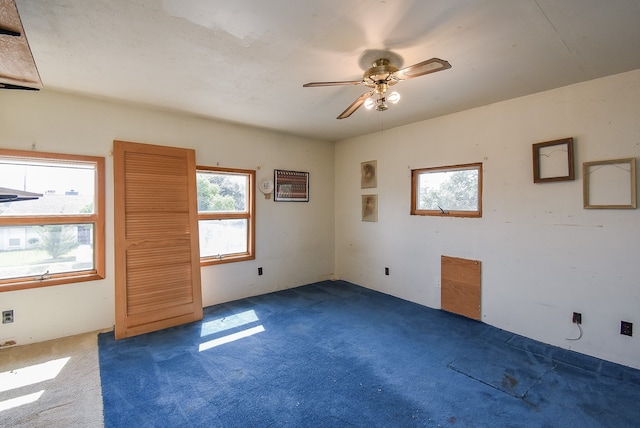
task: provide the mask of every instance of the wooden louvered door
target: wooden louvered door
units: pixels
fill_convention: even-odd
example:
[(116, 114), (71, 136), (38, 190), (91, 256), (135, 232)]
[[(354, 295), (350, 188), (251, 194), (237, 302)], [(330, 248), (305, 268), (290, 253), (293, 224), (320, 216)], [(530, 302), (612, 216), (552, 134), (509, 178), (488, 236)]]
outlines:
[(115, 337), (119, 339), (202, 319), (202, 310), (197, 213), (195, 155), (194, 150), (118, 141), (114, 141), (115, 289), (116, 318)]

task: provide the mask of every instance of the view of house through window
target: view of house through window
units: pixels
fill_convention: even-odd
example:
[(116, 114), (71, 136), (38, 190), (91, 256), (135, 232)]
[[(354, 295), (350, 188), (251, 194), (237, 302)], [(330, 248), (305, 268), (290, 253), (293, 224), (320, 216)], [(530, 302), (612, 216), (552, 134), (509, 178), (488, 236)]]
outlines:
[(429, 168), (412, 170), (412, 198), (411, 215), (445, 215), (464, 217), (480, 217), (482, 212), (482, 163), (474, 164)]
[(254, 255), (254, 224), (253, 209), (255, 202), (255, 171), (234, 169), (202, 167), (198, 166), (197, 178), (198, 211), (201, 265), (253, 259)]
[(0, 229), (0, 281), (1, 289), (27, 288), (31, 286), (44, 285), (103, 277), (103, 251), (98, 232), (103, 226), (102, 212), (98, 212), (99, 193), (97, 184), (103, 172), (103, 159), (63, 155), (54, 155), (0, 150), (0, 218), (2, 222)]

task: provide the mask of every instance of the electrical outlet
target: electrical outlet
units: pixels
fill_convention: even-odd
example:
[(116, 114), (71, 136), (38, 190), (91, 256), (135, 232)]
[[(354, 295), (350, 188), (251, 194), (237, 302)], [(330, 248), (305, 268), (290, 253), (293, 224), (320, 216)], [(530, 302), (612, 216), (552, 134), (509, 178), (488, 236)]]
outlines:
[(258, 275), (263, 275), (263, 269), (264, 268), (260, 267), (258, 269)]
[(13, 310), (7, 310), (2, 312), (2, 322), (3, 324), (12, 323), (14, 322), (14, 315)]
[(620, 334), (623, 335), (632, 336), (633, 332), (633, 323), (626, 321), (621, 321), (621, 323)]
[(389, 276), (387, 275), (389, 275), (389, 268), (387, 267), (385, 267), (385, 275)]
[(573, 312), (572, 321), (573, 323), (580, 324), (582, 323), (582, 315), (581, 313)]

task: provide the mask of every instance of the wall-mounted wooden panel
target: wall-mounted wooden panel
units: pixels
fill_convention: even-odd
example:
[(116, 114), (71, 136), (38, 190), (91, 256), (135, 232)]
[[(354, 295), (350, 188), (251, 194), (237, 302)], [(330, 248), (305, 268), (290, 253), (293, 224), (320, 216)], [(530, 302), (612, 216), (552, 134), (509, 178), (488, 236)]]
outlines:
[(114, 185), (115, 215), (114, 226), (116, 262), (115, 269), (116, 320), (115, 335), (118, 339), (161, 329), (202, 319), (203, 313), (202, 307), (197, 209), (195, 150), (118, 141), (114, 141)]
[(481, 314), (481, 261), (444, 256), (441, 256), (441, 306), (443, 310), (465, 316), (473, 319), (480, 320)]
[(29, 89), (38, 90), (42, 88), (42, 83), (24, 31), (20, 17), (14, 0), (0, 0), (0, 89)]

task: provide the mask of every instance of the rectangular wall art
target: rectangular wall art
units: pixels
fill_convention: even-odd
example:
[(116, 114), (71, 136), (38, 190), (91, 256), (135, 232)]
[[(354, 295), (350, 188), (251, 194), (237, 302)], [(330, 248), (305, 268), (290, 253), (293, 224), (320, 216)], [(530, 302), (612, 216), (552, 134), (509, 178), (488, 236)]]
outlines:
[(275, 170), (274, 175), (275, 201), (296, 202), (309, 202), (309, 173), (305, 172), (282, 170)]
[(574, 148), (573, 137), (563, 139), (533, 144), (533, 165), (534, 183), (574, 180), (575, 176), (574, 169)]
[(378, 222), (378, 199), (377, 194), (369, 194), (367, 195), (362, 195), (362, 221), (373, 222)]
[(632, 209), (636, 208), (636, 158), (629, 158), (627, 159), (621, 159), (587, 162), (583, 163), (583, 190), (584, 208), (619, 209)]
[(376, 159), (371, 161), (361, 162), (361, 189), (370, 188), (377, 188), (377, 163)]

